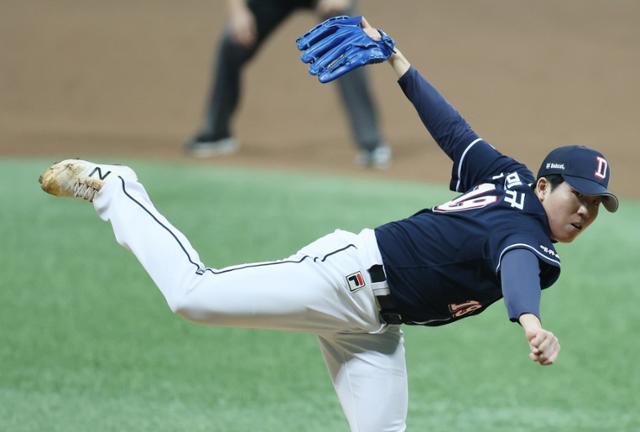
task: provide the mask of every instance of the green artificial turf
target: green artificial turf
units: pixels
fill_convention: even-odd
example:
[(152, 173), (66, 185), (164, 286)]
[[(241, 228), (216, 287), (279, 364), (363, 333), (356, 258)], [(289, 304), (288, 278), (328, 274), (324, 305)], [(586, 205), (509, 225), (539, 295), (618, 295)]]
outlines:
[[(39, 190), (36, 179), (49, 161), (0, 160), (1, 227), (0, 330), (0, 431), (347, 431), (314, 336), (270, 331), (210, 328), (191, 324), (172, 314), (156, 288), (131, 254), (115, 243), (110, 227), (95, 216), (92, 206), (84, 201), (52, 198)], [(543, 295), (543, 324), (557, 334), (563, 347), (558, 364), (544, 368), (532, 364), (520, 327), (507, 321), (503, 304), (499, 302), (482, 315), (440, 328), (406, 328), (406, 342), (410, 384), (409, 430), (538, 431), (640, 431), (639, 408), (640, 373), (637, 364), (640, 328), (638, 270), (640, 254), (640, 204), (624, 201), (617, 215), (602, 213), (599, 221), (573, 244), (558, 247), (564, 266), (560, 281)], [(445, 188), (409, 183), (288, 174), (197, 166), (142, 163), (132, 163), (160, 211), (189, 237), (205, 263), (213, 267), (286, 257), (303, 245), (338, 227), (354, 231), (403, 217), (453, 196)]]

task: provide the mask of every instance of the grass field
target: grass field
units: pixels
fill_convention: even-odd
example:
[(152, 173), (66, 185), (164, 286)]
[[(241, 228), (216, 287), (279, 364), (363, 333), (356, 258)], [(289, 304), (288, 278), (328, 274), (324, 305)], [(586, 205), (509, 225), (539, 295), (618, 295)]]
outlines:
[[(86, 202), (53, 198), (39, 191), (36, 179), (50, 161), (0, 160), (1, 225), (0, 332), (0, 431), (347, 431), (346, 425), (331, 386), (314, 337), (303, 334), (209, 328), (190, 324), (171, 314), (158, 291), (130, 253), (116, 245), (109, 226), (99, 220)], [(559, 245), (564, 270), (560, 281), (543, 295), (543, 322), (559, 336), (563, 349), (558, 363), (550, 368), (537, 367), (527, 359), (527, 347), (519, 327), (508, 322), (503, 304), (499, 303), (483, 314), (443, 328), (406, 328), (410, 392), (409, 430), (538, 431), (640, 431), (639, 312), (640, 204), (625, 201), (616, 215), (603, 212), (598, 223), (572, 245)], [(409, 183), (318, 177), (257, 171), (132, 162), (159, 209), (190, 238), (206, 264), (217, 267), (242, 262), (280, 258), (337, 227), (354, 230), (399, 218), (451, 196), (445, 188)]]

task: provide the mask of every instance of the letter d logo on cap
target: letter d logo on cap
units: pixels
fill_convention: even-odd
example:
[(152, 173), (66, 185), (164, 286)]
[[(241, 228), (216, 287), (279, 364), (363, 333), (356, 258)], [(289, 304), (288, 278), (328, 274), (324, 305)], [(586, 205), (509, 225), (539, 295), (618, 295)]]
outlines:
[(598, 163), (597, 168), (594, 174), (596, 178), (597, 177), (603, 179), (606, 177), (606, 172), (608, 164), (606, 160), (603, 157), (597, 156), (596, 157)]

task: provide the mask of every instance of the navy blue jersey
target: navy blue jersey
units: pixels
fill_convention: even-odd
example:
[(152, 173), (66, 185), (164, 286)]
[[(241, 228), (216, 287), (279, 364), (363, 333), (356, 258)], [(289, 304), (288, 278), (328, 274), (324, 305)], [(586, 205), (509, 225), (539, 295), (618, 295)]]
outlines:
[(417, 324), (440, 325), (479, 313), (502, 296), (500, 270), (502, 257), (512, 249), (526, 249), (539, 258), (539, 287), (546, 288), (556, 281), (560, 272), (560, 260), (553, 246), (545, 210), (531, 188), (535, 178), (527, 167), (513, 159), (502, 154), (476, 135), (463, 118), (446, 101), (415, 69), (411, 69), (398, 81), (408, 98), (413, 102), (427, 128), (436, 141), (453, 161), (451, 189), (465, 193), (450, 201), (429, 209), (425, 209), (406, 219), (389, 223), (376, 228), (376, 234), (393, 300), (405, 318)]

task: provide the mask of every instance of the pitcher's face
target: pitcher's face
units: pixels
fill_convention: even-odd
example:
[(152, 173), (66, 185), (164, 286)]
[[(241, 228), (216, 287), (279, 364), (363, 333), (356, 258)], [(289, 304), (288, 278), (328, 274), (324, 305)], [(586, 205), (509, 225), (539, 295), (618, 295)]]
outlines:
[(536, 193), (542, 204), (546, 212), (553, 239), (559, 242), (571, 242), (595, 220), (598, 214), (599, 206), (602, 200), (601, 196), (587, 196), (583, 195), (573, 188), (565, 181), (551, 190), (551, 185), (545, 178), (541, 178), (536, 185)]

